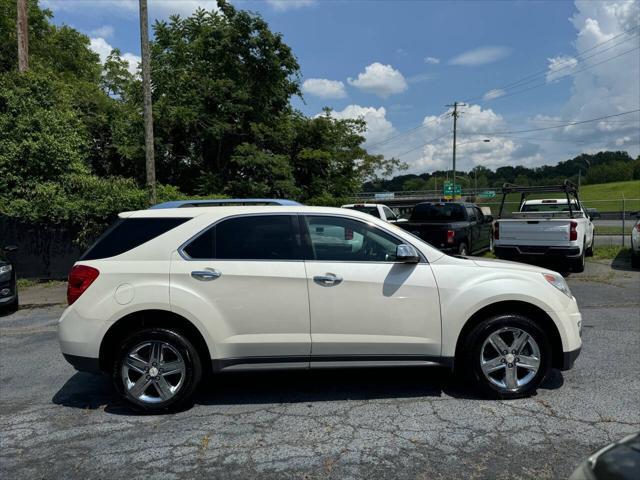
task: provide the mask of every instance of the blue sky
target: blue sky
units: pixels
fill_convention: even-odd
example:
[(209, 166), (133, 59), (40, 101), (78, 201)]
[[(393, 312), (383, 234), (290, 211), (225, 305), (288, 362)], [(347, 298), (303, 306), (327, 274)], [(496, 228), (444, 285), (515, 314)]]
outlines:
[[(293, 50), (300, 62), (305, 100), (294, 98), (293, 105), (309, 115), (317, 115), (325, 105), (334, 109), (337, 117), (363, 116), (368, 122), (367, 144), (372, 151), (401, 157), (414, 173), (449, 167), (451, 118), (442, 116), (451, 102), (472, 99), (460, 120), (460, 168), (469, 169), (478, 164), (493, 167), (520, 164), (529, 166), (557, 162), (586, 151), (621, 149), (639, 154), (638, 113), (584, 125), (515, 135), (490, 136), (490, 142), (482, 142), (479, 133), (501, 132), (545, 127), (639, 109), (638, 60), (639, 34), (638, 3), (631, 0), (606, 2), (572, 1), (378, 1), (296, 0), (237, 1), (232, 4), (259, 13)], [(135, 65), (139, 51), (137, 0), (42, 0), (54, 13), (54, 22), (69, 24), (90, 36), (95, 50), (105, 56), (112, 46), (121, 49)], [(167, 18), (170, 12), (188, 14), (198, 5), (210, 8), (216, 4), (205, 0), (149, 0), (152, 18)], [(520, 86), (499, 89), (530, 74), (539, 74)], [(404, 132), (423, 124), (409, 135)]]

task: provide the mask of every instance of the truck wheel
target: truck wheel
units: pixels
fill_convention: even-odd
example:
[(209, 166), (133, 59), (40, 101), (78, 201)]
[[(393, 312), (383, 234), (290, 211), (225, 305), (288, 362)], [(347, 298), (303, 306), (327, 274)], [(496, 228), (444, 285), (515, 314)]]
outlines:
[(460, 369), (462, 373), (486, 395), (492, 398), (514, 399), (531, 395), (545, 378), (551, 367), (551, 349), (548, 337), (538, 325), (528, 318), (518, 314), (500, 314), (484, 320), (467, 335), (461, 347), (456, 369)]
[(585, 268), (585, 253), (586, 251), (584, 247), (583, 248), (581, 254), (577, 259), (572, 259), (570, 263), (571, 269), (574, 272), (579, 273), (584, 272)]
[(631, 264), (633, 268), (640, 268), (640, 255), (634, 251), (632, 251)]
[(124, 339), (116, 357), (112, 376), (115, 387), (122, 396), (135, 410), (151, 413), (162, 413), (175, 410), (191, 403), (202, 374), (201, 360), (196, 349), (186, 336), (176, 330), (161, 328), (148, 328), (133, 333)]
[(588, 257), (593, 257), (593, 251), (595, 239), (592, 238), (592, 240), (591, 244), (586, 250), (585, 255)]
[(463, 256), (467, 256), (468, 254), (468, 252), (467, 247), (465, 243), (461, 243), (458, 248), (458, 255)]

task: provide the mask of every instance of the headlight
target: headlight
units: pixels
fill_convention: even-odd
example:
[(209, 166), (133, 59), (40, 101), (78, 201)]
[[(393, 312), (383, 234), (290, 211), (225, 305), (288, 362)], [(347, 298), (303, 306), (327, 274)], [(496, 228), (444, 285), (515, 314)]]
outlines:
[(4, 265), (0, 266), (0, 274), (8, 273), (12, 271), (12, 267), (9, 263), (9, 265)]
[(544, 278), (552, 285), (570, 298), (573, 297), (567, 283), (561, 275), (545, 273), (543, 273)]

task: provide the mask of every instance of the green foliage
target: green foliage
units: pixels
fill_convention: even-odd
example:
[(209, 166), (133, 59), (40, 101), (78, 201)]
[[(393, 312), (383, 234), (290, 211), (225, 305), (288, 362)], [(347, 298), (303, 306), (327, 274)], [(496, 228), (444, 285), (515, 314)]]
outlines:
[[(582, 154), (570, 160), (560, 162), (553, 166), (549, 165), (533, 168), (529, 168), (521, 166), (511, 166), (499, 167), (494, 171), (482, 166), (477, 166), (471, 172), (460, 171), (456, 172), (456, 177), (465, 188), (476, 185), (480, 188), (484, 187), (499, 188), (505, 183), (512, 183), (520, 185), (550, 185), (562, 183), (567, 178), (577, 184), (580, 172), (582, 185), (603, 183), (636, 179), (640, 179), (640, 158), (632, 159), (627, 152), (618, 152), (605, 151), (594, 154)], [(437, 178), (440, 189), (444, 179), (451, 178), (451, 171), (437, 171), (432, 173), (399, 175), (389, 180), (368, 182), (363, 185), (364, 191), (399, 191), (412, 189), (404, 186), (418, 186), (418, 182), (406, 183), (411, 180), (420, 179), (427, 182), (431, 179)], [(427, 185), (427, 190), (436, 188)]]
[(225, 191), (236, 197), (263, 197), (298, 198), (301, 191), (296, 187), (288, 157), (284, 155), (279, 155), (261, 150), (256, 145), (244, 143), (238, 146), (230, 160), (232, 167), (237, 175), (225, 186)]
[(75, 173), (88, 172), (83, 160), (89, 147), (89, 139), (85, 127), (72, 103), (71, 93), (64, 83), (47, 73), (30, 72), (23, 74), (8, 72), (0, 76), (0, 190), (5, 192), (16, 189), (30, 189), (34, 183), (50, 181), (65, 173)]

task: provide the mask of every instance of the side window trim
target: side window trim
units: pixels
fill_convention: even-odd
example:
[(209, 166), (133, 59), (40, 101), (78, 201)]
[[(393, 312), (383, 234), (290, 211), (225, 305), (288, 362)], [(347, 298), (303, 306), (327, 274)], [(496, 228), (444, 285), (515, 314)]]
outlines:
[(185, 249), (194, 241), (210, 229), (216, 227), (224, 221), (236, 218), (245, 217), (280, 216), (298, 216), (298, 212), (270, 212), (266, 213), (255, 213), (237, 214), (219, 218), (199, 231), (180, 245), (177, 250), (181, 258), (186, 261), (238, 261), (261, 262), (301, 262), (305, 260), (306, 254), (300, 228), (299, 222), (291, 221), (294, 232), (294, 236), (296, 237), (303, 254), (297, 259), (236, 259), (226, 258), (222, 259), (216, 258), (193, 258), (189, 256)]
[(298, 213), (300, 219), (301, 239), (303, 238), (306, 244), (303, 249), (305, 256), (305, 261), (340, 263), (353, 263), (360, 264), (364, 263), (371, 264), (402, 264), (405, 262), (395, 261), (367, 261), (345, 260), (315, 260), (313, 253), (313, 247), (308, 229), (306, 223), (306, 217), (327, 217), (344, 218), (367, 225), (370, 225), (404, 244), (410, 245), (417, 251), (420, 258), (419, 264), (429, 263), (424, 254), (414, 244), (407, 240), (390, 231), (372, 223), (373, 222), (367, 222), (361, 219), (348, 216), (328, 213)]

